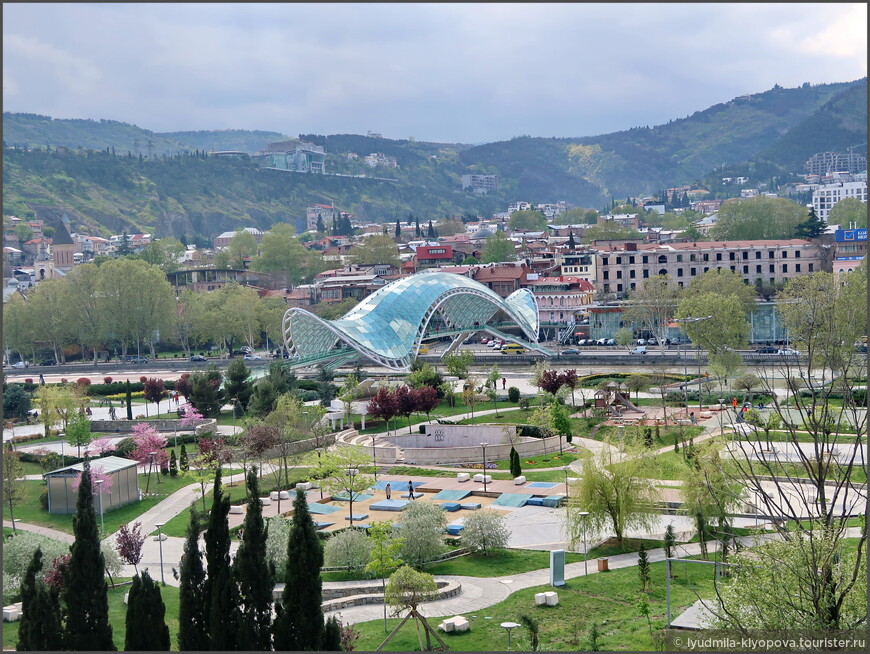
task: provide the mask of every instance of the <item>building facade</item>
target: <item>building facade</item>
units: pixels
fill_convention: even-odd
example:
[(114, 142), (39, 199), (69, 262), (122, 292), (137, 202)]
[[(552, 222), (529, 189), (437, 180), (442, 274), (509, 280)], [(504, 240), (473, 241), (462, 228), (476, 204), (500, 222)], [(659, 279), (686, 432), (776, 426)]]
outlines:
[(821, 185), (813, 192), (812, 202), (816, 215), (823, 221), (827, 222), (830, 211), (840, 200), (847, 198), (855, 198), (867, 204), (867, 181), (863, 180)]

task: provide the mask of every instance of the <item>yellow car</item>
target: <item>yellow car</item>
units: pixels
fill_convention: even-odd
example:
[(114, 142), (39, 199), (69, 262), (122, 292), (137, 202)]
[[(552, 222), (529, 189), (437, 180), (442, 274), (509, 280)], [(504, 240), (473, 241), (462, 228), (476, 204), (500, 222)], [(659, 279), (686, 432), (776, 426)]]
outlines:
[(501, 347), (501, 354), (523, 354), (527, 352), (527, 349), (520, 345), (513, 343), (509, 343)]

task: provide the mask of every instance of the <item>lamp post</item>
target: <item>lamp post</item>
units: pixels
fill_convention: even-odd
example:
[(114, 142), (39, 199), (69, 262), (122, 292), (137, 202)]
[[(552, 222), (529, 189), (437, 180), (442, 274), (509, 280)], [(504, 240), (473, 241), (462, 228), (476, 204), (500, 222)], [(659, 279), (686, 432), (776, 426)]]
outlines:
[(154, 465), (154, 459), (156, 455), (156, 452), (149, 452), (150, 462), (149, 460), (148, 478), (146, 484), (146, 493), (148, 493), (150, 488), (150, 480), (152, 469)]
[(376, 453), (375, 442), (376, 438), (375, 434), (372, 434), (372, 453), (373, 457), (374, 475), (374, 479), (377, 483), (377, 468)]
[(65, 463), (64, 444), (66, 436), (66, 434), (65, 433), (61, 433), (60, 432), (59, 437), (61, 440), (61, 449), (62, 463), (62, 467), (65, 467)]
[(511, 630), (521, 625), (517, 623), (513, 622), (504, 622), (499, 625), (507, 630), (508, 638), (508, 642), (507, 649), (510, 650), (511, 648)]
[(349, 516), (350, 526), (353, 527), (353, 509), (354, 481), (357, 471), (354, 467), (347, 470), (347, 472), (350, 480), (348, 485), (349, 499)]
[(161, 584), (165, 586), (164, 572), (163, 559), (162, 542), (163, 538), (161, 530), (165, 523), (160, 522), (155, 524), (158, 530), (158, 537), (160, 557), (160, 562)]
[(97, 486), (97, 490), (99, 499), (99, 505), (101, 524), (101, 535), (105, 532), (104, 527), (103, 509), (102, 496), (102, 485), (105, 480), (103, 479), (96, 479), (95, 482)]
[[(321, 463), (321, 459), (322, 449), (324, 449), (319, 447), (315, 449), (317, 454), (318, 460), (318, 468), (320, 468)], [(322, 483), (319, 483), (318, 485), (320, 493), (320, 498), (322, 501), (323, 497), (323, 492)]]
[(233, 405), (233, 435), (237, 434), (236, 433), (236, 425), (238, 398), (236, 397), (231, 398)]
[(579, 513), (582, 521), (582, 526), (584, 549), (584, 575), (588, 575), (588, 549), (586, 535), (586, 524), (589, 512), (583, 511)]
[[(698, 350), (697, 360), (698, 362), (698, 383), (699, 405), (699, 413), (702, 409), (701, 388), (700, 384), (701, 370), (701, 363), (700, 356), (701, 348), (700, 343), (696, 343)], [(686, 317), (673, 320), (675, 322), (683, 324), (688, 323), (694, 323), (712, 319), (715, 316), (712, 315), (704, 317)], [(686, 366), (684, 365), (684, 371)]]
[(480, 444), (482, 448), (483, 456), (483, 472), (484, 492), (487, 493), (487, 486), (486, 463), (486, 448), (488, 444), (485, 442)]

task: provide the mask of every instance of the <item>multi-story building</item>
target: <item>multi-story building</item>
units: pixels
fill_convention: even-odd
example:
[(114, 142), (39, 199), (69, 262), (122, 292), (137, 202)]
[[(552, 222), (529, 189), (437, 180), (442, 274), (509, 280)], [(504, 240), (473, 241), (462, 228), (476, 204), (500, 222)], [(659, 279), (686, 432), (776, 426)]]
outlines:
[(851, 173), (855, 173), (867, 169), (867, 160), (866, 156), (852, 152), (845, 153), (827, 152), (814, 154), (810, 159), (806, 161), (804, 166), (808, 175), (815, 175), (824, 176), (836, 171), (842, 171)]
[(271, 144), (266, 148), (271, 160), (271, 168), (279, 170), (320, 174), (325, 173), (325, 147), (298, 140)]
[(540, 277), (536, 279), (529, 279), (526, 286), (534, 295), (538, 303), (539, 319), (541, 323), (560, 323), (567, 324), (573, 321), (578, 321), (592, 303), (595, 290), (593, 284), (586, 280), (571, 276), (561, 276), (555, 277)]
[(835, 258), (833, 262), (833, 274), (838, 275), (845, 272), (851, 272), (860, 265), (866, 256), (867, 240), (867, 228), (857, 229), (835, 230)]
[(532, 272), (531, 268), (524, 263), (518, 262), (506, 264), (492, 264), (480, 267), (473, 276), (474, 280), (483, 284), (505, 299), (515, 291), (525, 286), (528, 282), (528, 277)]
[(397, 168), (398, 165), (396, 157), (387, 155), (383, 153), (376, 152), (368, 155), (364, 158), (365, 163), (372, 168), (381, 166), (391, 168)]
[[(229, 231), (221, 234), (213, 239), (213, 246), (215, 249), (227, 247), (232, 239), (235, 235), (237, 231)], [(247, 227), (240, 230), (250, 233), (258, 244), (262, 241), (263, 232), (253, 227)]]
[(597, 277), (595, 281), (596, 291), (606, 295), (624, 297), (646, 278), (668, 274), (681, 286), (687, 286), (693, 278), (710, 270), (724, 269), (739, 273), (746, 283), (760, 287), (778, 287), (788, 279), (829, 268), (821, 246), (804, 239), (700, 242), (690, 243), (597, 245), (589, 248), (596, 252)]
[(595, 251), (586, 251), (578, 252), (561, 252), (556, 254), (556, 261), (560, 268), (561, 274), (563, 276), (575, 277), (594, 284), (596, 280), (596, 261), (597, 259)]
[(470, 189), (475, 192), (485, 192), (491, 190), (498, 189), (499, 185), (499, 179), (497, 175), (490, 175), (469, 174), (461, 176), (462, 186), (463, 190)]
[(812, 203), (818, 218), (823, 221), (827, 222), (830, 211), (840, 200), (847, 198), (855, 198), (867, 204), (867, 181), (861, 181), (841, 182), (833, 184), (825, 184), (820, 186), (813, 192)]

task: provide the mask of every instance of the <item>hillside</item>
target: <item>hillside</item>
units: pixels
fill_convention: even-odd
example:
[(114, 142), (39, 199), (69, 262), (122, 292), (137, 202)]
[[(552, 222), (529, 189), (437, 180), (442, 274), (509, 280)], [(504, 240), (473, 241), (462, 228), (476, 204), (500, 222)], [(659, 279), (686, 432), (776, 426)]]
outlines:
[[(463, 213), (487, 214), (504, 209), (511, 201), (552, 202), (563, 200), (578, 206), (599, 208), (629, 195), (652, 194), (671, 186), (702, 180), (714, 170), (749, 171), (759, 180), (801, 171), (804, 160), (817, 151), (844, 149), (861, 143), (866, 152), (867, 107), (866, 78), (855, 82), (772, 89), (763, 93), (733, 99), (660, 126), (637, 128), (590, 138), (519, 138), (476, 146), (396, 140), (350, 134), (301, 136), (326, 148), (326, 176), (266, 171), (267, 159), (224, 160), (203, 155), (211, 149), (257, 152), (270, 143), (290, 138), (280, 133), (238, 130), (156, 133), (129, 124), (104, 120), (57, 120), (32, 114), (4, 114), (4, 213), (28, 217), (48, 206), (62, 208), (91, 233), (150, 232), (159, 235), (212, 235), (241, 226), (267, 227), (277, 220), (300, 224), (307, 205), (328, 202), (372, 221), (392, 222), (411, 213), (425, 221)], [(461, 191), (461, 175), (469, 173), (498, 174), (501, 188), (484, 195)], [(396, 157), (398, 168), (368, 168), (361, 158), (373, 151)], [(54, 151), (59, 144), (72, 148), (68, 153)], [(48, 145), (51, 151), (33, 148)]]

